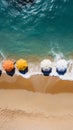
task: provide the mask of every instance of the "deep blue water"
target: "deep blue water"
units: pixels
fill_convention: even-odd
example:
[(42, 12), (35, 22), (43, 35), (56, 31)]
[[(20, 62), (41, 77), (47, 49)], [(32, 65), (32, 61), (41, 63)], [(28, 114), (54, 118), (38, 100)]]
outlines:
[[(14, 56), (19, 57), (30, 57), (34, 56), (41, 57), (46, 57), (50, 55), (54, 56), (54, 52), (59, 54), (60, 53), (61, 53), (67, 57), (68, 55), (72, 55), (73, 53), (73, 0), (34, 0), (34, 3), (32, 4), (28, 4), (25, 6), (23, 6), (19, 4), (16, 2), (11, 2), (11, 0), (0, 0), (0, 48), (1, 52), (3, 52), (5, 56), (14, 57)], [(17, 0), (13, 0), (15, 1)]]

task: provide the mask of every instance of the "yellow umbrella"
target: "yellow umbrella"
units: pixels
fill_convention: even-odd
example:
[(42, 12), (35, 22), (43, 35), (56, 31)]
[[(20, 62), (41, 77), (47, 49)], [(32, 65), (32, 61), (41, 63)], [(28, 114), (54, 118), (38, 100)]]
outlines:
[(19, 71), (24, 71), (28, 66), (27, 61), (23, 59), (19, 59), (16, 63), (16, 66)]

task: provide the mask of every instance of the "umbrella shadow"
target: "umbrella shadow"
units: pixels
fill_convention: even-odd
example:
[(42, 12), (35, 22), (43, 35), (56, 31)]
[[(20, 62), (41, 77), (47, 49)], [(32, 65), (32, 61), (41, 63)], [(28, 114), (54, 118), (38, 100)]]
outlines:
[(52, 71), (52, 68), (49, 68), (51, 69), (45, 70), (41, 69), (42, 72), (44, 76), (49, 76)]
[(15, 73), (15, 67), (13, 70), (9, 72), (7, 70), (6, 72), (9, 76), (13, 76)]
[(28, 66), (26, 69), (22, 71), (20, 70), (18, 71), (22, 74), (26, 74), (28, 71)]
[(67, 69), (61, 70), (56, 69), (56, 72), (60, 75), (64, 75), (67, 71)]
[(0, 70), (0, 77), (2, 74), (2, 70)]

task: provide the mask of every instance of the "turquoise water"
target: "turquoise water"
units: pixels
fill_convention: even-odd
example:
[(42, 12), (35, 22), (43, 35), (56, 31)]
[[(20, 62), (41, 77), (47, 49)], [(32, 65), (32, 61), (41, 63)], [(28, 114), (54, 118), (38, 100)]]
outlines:
[(73, 51), (73, 0), (34, 0), (34, 3), (32, 4), (27, 4), (26, 6), (22, 6), (16, 2), (11, 2), (11, 0), (0, 0), (0, 49), (2, 53), (6, 56), (11, 57), (35, 57), (46, 57), (50, 55), (51, 56), (55, 56), (55, 53), (61, 54), (67, 57), (68, 55), (72, 55)]

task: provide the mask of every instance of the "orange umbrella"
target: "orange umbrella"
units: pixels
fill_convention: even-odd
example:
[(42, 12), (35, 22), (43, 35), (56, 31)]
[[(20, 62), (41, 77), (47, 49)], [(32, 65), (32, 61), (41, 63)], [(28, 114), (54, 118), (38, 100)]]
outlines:
[(13, 70), (15, 67), (14, 66), (14, 62), (10, 60), (5, 60), (3, 63), (3, 67), (5, 71), (9, 72)]
[(28, 66), (27, 61), (23, 59), (19, 59), (16, 63), (16, 66), (19, 71), (24, 71)]

